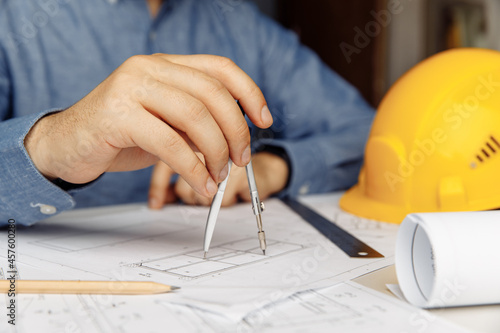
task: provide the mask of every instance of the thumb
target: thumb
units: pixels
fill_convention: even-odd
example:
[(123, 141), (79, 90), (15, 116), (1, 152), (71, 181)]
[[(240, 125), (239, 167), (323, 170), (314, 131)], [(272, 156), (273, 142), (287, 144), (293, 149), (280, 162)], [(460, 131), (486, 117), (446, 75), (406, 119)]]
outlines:
[(170, 185), (170, 181), (174, 173), (172, 169), (162, 161), (158, 161), (154, 167), (150, 183), (148, 204), (149, 208), (154, 209), (161, 209), (165, 203), (173, 202), (177, 200), (173, 189)]

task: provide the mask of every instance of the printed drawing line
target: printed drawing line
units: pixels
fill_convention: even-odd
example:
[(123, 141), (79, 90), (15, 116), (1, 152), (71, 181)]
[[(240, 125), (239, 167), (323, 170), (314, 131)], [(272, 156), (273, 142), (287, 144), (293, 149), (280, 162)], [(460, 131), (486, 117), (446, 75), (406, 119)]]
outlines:
[[(278, 329), (279, 333), (290, 330), (317, 326), (320, 322), (324, 327), (339, 328), (344, 332), (348, 326), (352, 331), (354, 326), (370, 328), (384, 326), (384, 321), (379, 316), (387, 316), (390, 312), (391, 303), (384, 299), (380, 299), (377, 295), (367, 294), (354, 286), (342, 283), (336, 287), (320, 290), (307, 290), (299, 292), (275, 303), (269, 304), (263, 308), (248, 314), (243, 320), (246, 327), (255, 331)], [(266, 322), (262, 322), (260, 313), (267, 313), (271, 314)]]
[(175, 224), (166, 225), (163, 222), (160, 226), (160, 230), (154, 228), (156, 222), (148, 225), (140, 224), (135, 224), (126, 226), (119, 228), (111, 228), (102, 230), (82, 231), (43, 240), (30, 242), (30, 244), (65, 253), (84, 251), (110, 246), (114, 246), (144, 239), (153, 238), (171, 237), (177, 233), (181, 233), (192, 229), (188, 226)]
[(280, 241), (272, 240), (268, 240), (268, 248), (267, 255), (263, 255), (255, 238), (247, 238), (236, 241), (229, 242), (212, 248), (206, 260), (203, 259), (203, 250), (201, 249), (180, 254), (141, 262), (124, 265), (124, 266), (140, 268), (168, 274), (183, 278), (194, 279), (209, 275), (218, 274), (235, 268), (253, 264), (262, 261), (282, 256), (307, 248), (302, 245)]

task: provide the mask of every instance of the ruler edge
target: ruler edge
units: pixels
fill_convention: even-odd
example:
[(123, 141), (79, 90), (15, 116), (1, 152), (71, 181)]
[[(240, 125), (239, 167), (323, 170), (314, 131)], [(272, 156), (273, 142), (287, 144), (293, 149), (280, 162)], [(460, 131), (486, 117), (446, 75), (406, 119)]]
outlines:
[[(334, 222), (331, 221), (313, 209), (309, 206), (302, 203), (298, 200), (294, 198), (289, 197), (285, 197), (280, 199), (285, 205), (315, 229), (348, 256), (351, 258), (363, 258), (370, 259), (381, 258), (385, 258), (385, 256), (361, 240), (344, 229)], [(372, 256), (360, 256), (362, 255), (352, 256), (349, 254), (341, 247), (329, 237), (322, 232), (314, 225), (306, 219), (291, 206), (287, 203), (289, 202), (295, 204), (310, 211), (318, 217), (322, 219), (321, 223), (325, 222), (333, 226), (341, 232), (346, 234), (353, 239), (362, 244), (373, 252)], [(367, 252), (359, 250), (358, 252)]]

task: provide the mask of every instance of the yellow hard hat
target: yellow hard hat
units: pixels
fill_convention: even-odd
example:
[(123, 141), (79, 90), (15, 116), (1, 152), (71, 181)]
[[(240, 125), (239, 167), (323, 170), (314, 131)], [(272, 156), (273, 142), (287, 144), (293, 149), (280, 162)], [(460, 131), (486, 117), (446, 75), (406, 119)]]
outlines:
[(433, 56), (414, 67), (395, 83), (379, 106), (366, 147), (364, 165), (359, 175), (358, 184), (346, 192), (340, 201), (340, 207), (346, 211), (365, 218), (400, 224), (407, 214), (417, 212), (468, 211), (492, 209), (500, 207), (500, 52), (483, 49), (464, 48), (446, 51)]

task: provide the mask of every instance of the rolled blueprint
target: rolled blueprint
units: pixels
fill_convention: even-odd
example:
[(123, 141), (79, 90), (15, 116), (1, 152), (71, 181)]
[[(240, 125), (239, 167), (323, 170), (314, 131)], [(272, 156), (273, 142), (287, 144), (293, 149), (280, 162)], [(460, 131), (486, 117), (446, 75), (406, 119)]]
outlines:
[(500, 303), (500, 211), (485, 211), (483, 212), (423, 213), (408, 215), (401, 224), (396, 243), (396, 271), (400, 287), (405, 297), (411, 304), (425, 308), (449, 307), (458, 306), (490, 304)]

